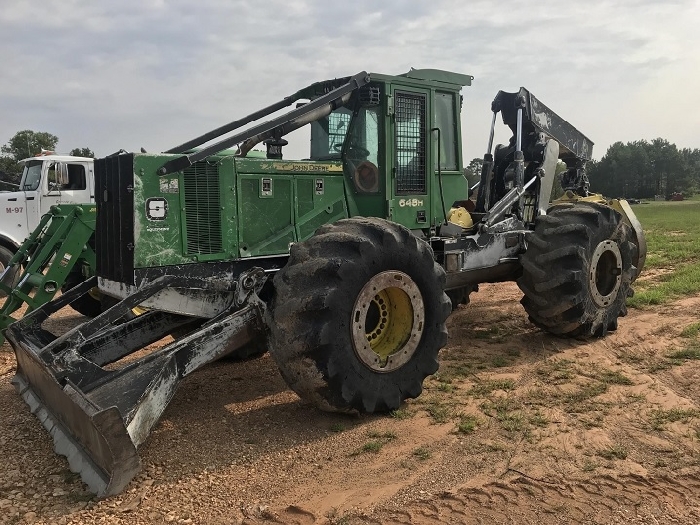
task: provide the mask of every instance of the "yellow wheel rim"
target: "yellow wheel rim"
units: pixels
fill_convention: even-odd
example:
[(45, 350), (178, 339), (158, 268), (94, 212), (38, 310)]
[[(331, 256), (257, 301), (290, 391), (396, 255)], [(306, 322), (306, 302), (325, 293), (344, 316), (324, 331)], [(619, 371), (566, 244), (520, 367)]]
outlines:
[(408, 275), (397, 271), (390, 271), (377, 274), (365, 284), (356, 300), (353, 311), (352, 335), (355, 352), (364, 364), (375, 371), (388, 372), (396, 369), (408, 362), (415, 352), (423, 332), (424, 314), (422, 296), (417, 286)]

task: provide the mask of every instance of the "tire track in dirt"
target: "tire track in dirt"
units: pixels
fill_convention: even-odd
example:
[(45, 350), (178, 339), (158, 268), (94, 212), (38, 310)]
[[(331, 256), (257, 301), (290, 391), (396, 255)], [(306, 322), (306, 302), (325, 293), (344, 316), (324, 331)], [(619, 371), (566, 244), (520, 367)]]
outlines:
[(556, 523), (625, 523), (635, 518), (663, 517), (667, 520), (696, 520), (688, 523), (700, 521), (700, 480), (696, 477), (658, 478), (598, 476), (587, 480), (546, 483), (521, 475), (515, 475), (507, 481), (493, 481), (480, 486), (463, 488), (443, 493), (428, 501), (420, 501), (410, 504), (406, 508), (380, 512), (365, 521), (358, 516), (356, 523), (372, 523), (376, 521), (388, 525), (422, 524), (429, 525), (462, 523), (466, 524), (493, 523), (541, 524)]

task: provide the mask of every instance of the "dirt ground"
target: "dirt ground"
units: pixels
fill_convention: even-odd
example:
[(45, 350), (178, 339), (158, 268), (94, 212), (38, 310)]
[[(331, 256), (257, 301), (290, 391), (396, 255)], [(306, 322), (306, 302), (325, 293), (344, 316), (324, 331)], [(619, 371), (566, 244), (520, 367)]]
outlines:
[[(700, 523), (700, 363), (695, 352), (678, 352), (694, 343), (680, 332), (700, 319), (700, 295), (646, 311), (632, 310), (615, 333), (602, 340), (587, 342), (554, 338), (531, 326), (518, 302), (520, 294), (515, 284), (483, 285), (469, 306), (459, 308), (449, 320), (450, 340), (441, 353), (441, 371), (426, 381), (424, 393), (390, 416), (342, 416), (322, 413), (302, 403), (285, 385), (269, 356), (242, 363), (222, 362), (207, 367), (187, 379), (140, 452), (144, 468), (121, 495), (100, 500), (92, 498), (78, 478), (68, 470), (65, 459), (54, 454), (50, 438), (13, 389), (14, 355), (7, 343), (0, 348), (0, 446), (4, 460), (0, 469), (0, 523), (92, 524), (97, 523), (305, 524), (592, 523)], [(66, 309), (60, 323), (68, 326), (83, 319)]]

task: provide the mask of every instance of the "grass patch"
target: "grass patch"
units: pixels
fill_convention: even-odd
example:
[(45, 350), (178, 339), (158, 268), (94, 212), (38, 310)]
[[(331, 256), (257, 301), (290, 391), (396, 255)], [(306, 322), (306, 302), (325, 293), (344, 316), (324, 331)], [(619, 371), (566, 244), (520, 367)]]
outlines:
[(544, 427), (548, 426), (550, 422), (548, 418), (538, 410), (533, 414), (530, 415), (528, 419), (530, 424), (536, 427)]
[(599, 465), (596, 463), (588, 459), (586, 459), (583, 464), (581, 468), (582, 472), (591, 472), (595, 470)]
[(525, 430), (526, 426), (526, 420), (524, 416), (521, 412), (510, 412), (506, 413), (497, 413), (496, 419), (500, 422), (503, 429), (509, 432), (516, 432)]
[(404, 420), (413, 417), (414, 413), (407, 408), (400, 408), (390, 412), (390, 416), (395, 419), (400, 420)]
[(520, 410), (521, 404), (514, 400), (507, 398), (499, 398), (499, 399), (482, 403), (480, 407), (485, 414), (496, 419), (500, 424), (503, 429), (509, 432), (513, 432), (525, 430), (527, 426), (527, 420)]
[(333, 423), (329, 428), (331, 432), (338, 433), (345, 431), (346, 427), (341, 423)]
[(432, 401), (427, 403), (425, 408), (428, 414), (432, 419), (434, 423), (440, 424), (445, 423), (449, 421), (453, 415), (453, 409), (448, 405), (439, 401)]
[(415, 449), (412, 454), (417, 458), (420, 460), (426, 460), (430, 458), (432, 454), (431, 453), (429, 449), (425, 447), (420, 447), (416, 449)]
[(445, 393), (451, 393), (455, 390), (455, 386), (453, 385), (449, 382), (442, 381), (438, 383), (438, 390)]
[(504, 327), (497, 325), (493, 325), (485, 328), (476, 328), (472, 330), (471, 336), (476, 339), (487, 340), (491, 340), (495, 342), (500, 342), (507, 335), (507, 331)]
[(478, 420), (476, 416), (470, 415), (461, 416), (457, 425), (457, 432), (460, 433), (469, 434), (474, 432), (478, 425)]
[(696, 322), (689, 325), (684, 328), (681, 332), (681, 337), (688, 338), (696, 338), (700, 332), (700, 322)]
[(393, 432), (390, 431), (384, 432), (369, 431), (367, 435), (369, 438), (376, 439), (380, 439), (384, 440), (389, 441), (396, 439), (397, 435)]
[(634, 384), (632, 380), (620, 372), (612, 370), (603, 370), (597, 374), (597, 379), (608, 385), (612, 384), (621, 385), (632, 385)]
[(607, 448), (598, 450), (597, 455), (605, 459), (610, 460), (620, 459), (623, 460), (627, 458), (628, 452), (625, 446), (619, 445), (613, 445)]
[(573, 379), (576, 375), (574, 368), (574, 361), (566, 359), (547, 359), (535, 369), (537, 375), (542, 378), (553, 384), (559, 384), (567, 382)]
[(397, 438), (395, 432), (383, 432), (371, 431), (366, 434), (370, 439), (359, 448), (349, 454), (351, 457), (360, 455), (366, 453), (377, 453), (389, 442)]
[(468, 393), (476, 397), (482, 397), (498, 390), (509, 391), (515, 387), (515, 381), (508, 379), (503, 380), (489, 380), (477, 383), (470, 389)]
[[(439, 373), (433, 376), (436, 380), (444, 382), (449, 382), (457, 379), (461, 379), (469, 376), (473, 374), (476, 368), (469, 363), (453, 360), (443, 360), (440, 365), (440, 369)], [(486, 368), (485, 364), (482, 368)]]
[(694, 345), (692, 346), (678, 350), (667, 355), (668, 358), (674, 360), (700, 360), (700, 347)]
[(676, 408), (672, 409), (666, 410), (661, 409), (650, 411), (650, 422), (652, 430), (663, 430), (665, 424), (680, 421), (686, 422), (698, 416), (698, 411), (694, 409), (685, 409)]
[[(657, 280), (646, 281), (642, 280), (635, 283), (635, 295), (627, 300), (627, 304), (632, 307), (642, 308), (649, 305), (663, 304), (680, 297), (696, 294), (700, 291), (700, 223), (696, 218), (700, 213), (700, 201), (693, 200), (678, 202), (654, 202), (633, 208), (644, 229), (648, 251), (645, 269), (664, 268), (672, 268), (673, 272), (660, 276)], [(674, 232), (673, 236), (667, 233)]]
[(608, 388), (608, 384), (601, 382), (593, 382), (593, 383), (586, 385), (574, 392), (570, 393), (565, 396), (565, 400), (569, 403), (573, 404), (577, 404), (585, 402), (597, 396), (606, 392)]

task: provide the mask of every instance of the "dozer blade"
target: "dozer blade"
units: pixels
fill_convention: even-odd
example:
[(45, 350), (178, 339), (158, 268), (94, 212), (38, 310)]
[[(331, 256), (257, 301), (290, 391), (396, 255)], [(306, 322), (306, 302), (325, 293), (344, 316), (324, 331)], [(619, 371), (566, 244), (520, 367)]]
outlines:
[[(67, 457), (71, 470), (80, 474), (90, 490), (101, 497), (119, 493), (141, 468), (137, 448), (145, 440), (172, 398), (181, 379), (195, 370), (233, 351), (256, 337), (263, 326), (264, 305), (253, 293), (245, 305), (235, 304), (218, 316), (207, 321), (158, 311), (151, 311), (125, 322), (117, 322), (133, 307), (169, 283), (164, 281), (142, 290), (122, 301), (101, 315), (57, 338), (39, 326), (50, 315), (95, 284), (90, 280), (41, 307), (7, 329), (7, 337), (14, 348), (17, 360), (17, 372), (12, 381), (19, 393), (53, 438), (56, 452)], [(189, 334), (137, 359), (131, 359), (119, 368), (121, 359), (161, 339), (166, 335), (187, 326), (192, 330)]]

